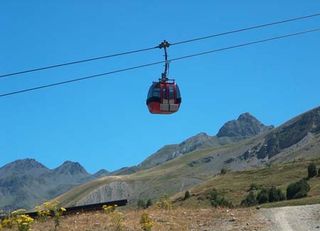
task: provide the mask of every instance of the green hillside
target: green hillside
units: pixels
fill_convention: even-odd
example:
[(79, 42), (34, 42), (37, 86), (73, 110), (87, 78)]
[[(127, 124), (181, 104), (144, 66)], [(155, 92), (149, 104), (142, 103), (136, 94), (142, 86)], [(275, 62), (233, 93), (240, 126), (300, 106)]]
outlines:
[[(268, 188), (272, 186), (279, 187), (284, 193), (289, 184), (297, 181), (307, 176), (307, 167), (312, 161), (320, 168), (320, 159), (312, 160), (313, 161), (300, 159), (301, 160), (283, 164), (275, 164), (268, 167), (259, 169), (242, 171), (240, 172), (230, 172), (223, 175), (216, 176), (205, 182), (190, 189), (192, 196), (189, 200), (181, 201), (184, 196), (184, 191), (172, 197), (178, 204), (186, 206), (209, 205), (209, 200), (204, 200), (210, 191), (214, 188), (223, 195), (235, 205), (239, 205), (248, 193), (251, 184), (255, 184), (259, 186)], [(311, 189), (306, 198), (291, 200), (287, 200), (273, 203), (263, 204), (263, 207), (269, 207), (291, 205), (299, 205), (320, 203), (320, 177), (314, 177), (308, 181), (311, 187)]]
[[(163, 162), (155, 167), (140, 170), (130, 175), (107, 176), (80, 186), (56, 198), (65, 206), (80, 205), (122, 199), (128, 199), (131, 205), (140, 199), (157, 199), (166, 194), (170, 196), (189, 190), (205, 194), (207, 189), (215, 187), (237, 205), (245, 196), (247, 190), (251, 183), (269, 187), (274, 185), (280, 187), (284, 190), (288, 184), (306, 176), (307, 160), (320, 158), (320, 106), (294, 118), (276, 128), (270, 128), (257, 135), (232, 142), (217, 145), (192, 151)], [(207, 144), (213, 139), (203, 134), (184, 143), (184, 147), (194, 147), (195, 143)], [(221, 169), (227, 169), (230, 173), (219, 177)], [(312, 187), (310, 195), (319, 195)], [(159, 155), (152, 156), (153, 160), (159, 160)], [(242, 127), (245, 131), (250, 127)], [(239, 130), (237, 125), (235, 130)]]

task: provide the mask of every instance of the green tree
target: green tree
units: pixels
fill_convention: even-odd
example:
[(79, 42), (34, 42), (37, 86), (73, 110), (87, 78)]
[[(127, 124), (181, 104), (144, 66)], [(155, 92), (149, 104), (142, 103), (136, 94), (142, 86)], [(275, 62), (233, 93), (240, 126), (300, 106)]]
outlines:
[(233, 207), (233, 206), (232, 202), (227, 200), (227, 199), (220, 195), (219, 194), (216, 189), (212, 189), (210, 193), (209, 194), (209, 199), (210, 201), (212, 206), (216, 207), (220, 206), (221, 207)]
[(223, 175), (227, 173), (227, 169), (223, 168), (222, 168), (220, 172), (221, 175)]
[(281, 189), (277, 189), (279, 197), (280, 202), (281, 201), (286, 200), (286, 196), (285, 193), (283, 193)]
[(274, 186), (272, 186), (269, 190), (269, 202), (273, 202), (280, 201), (285, 199), (285, 196), (283, 192), (279, 189), (278, 189)]
[(263, 189), (258, 193), (257, 198), (257, 200), (259, 204), (265, 203), (269, 202), (269, 194), (267, 189)]
[(288, 200), (293, 199), (299, 198), (306, 197), (308, 192), (310, 191), (310, 186), (306, 180), (304, 179), (300, 180), (300, 181), (289, 184), (287, 188), (287, 198)]
[(310, 163), (308, 166), (308, 178), (311, 178), (317, 175), (317, 168), (315, 164), (314, 163)]
[(147, 208), (151, 206), (153, 205), (151, 204), (153, 204), (151, 199), (148, 199), (146, 203), (146, 206), (145, 207)]
[(184, 200), (188, 199), (188, 197), (189, 199), (191, 195), (189, 191), (186, 191), (184, 196)]
[(241, 205), (244, 206), (252, 206), (258, 204), (258, 202), (256, 198), (256, 194), (252, 191), (251, 190), (244, 200), (241, 201)]

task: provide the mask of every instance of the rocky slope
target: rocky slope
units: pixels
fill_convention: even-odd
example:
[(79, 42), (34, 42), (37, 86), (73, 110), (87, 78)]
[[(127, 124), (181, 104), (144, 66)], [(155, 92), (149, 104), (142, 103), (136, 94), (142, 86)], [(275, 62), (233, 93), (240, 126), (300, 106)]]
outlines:
[(285, 161), (290, 159), (294, 156), (304, 158), (308, 156), (316, 153), (318, 149), (318, 139), (320, 135), (320, 107), (312, 110), (294, 118), (276, 129), (275, 129), (269, 133), (259, 142), (256, 145), (249, 149), (242, 155), (239, 157), (248, 161), (254, 159), (260, 160), (281, 161)]
[(233, 120), (228, 122), (223, 125), (216, 136), (210, 136), (205, 133), (200, 133), (194, 136), (187, 139), (179, 144), (167, 145), (162, 148), (153, 154), (137, 166), (126, 168), (122, 171), (117, 171), (115, 175), (120, 175), (129, 174), (140, 170), (145, 169), (151, 168), (162, 164), (166, 162), (174, 159), (187, 153), (194, 151), (213, 147), (217, 147), (232, 143), (237, 142), (244, 139), (252, 137), (265, 132), (273, 128), (273, 126), (267, 126), (262, 123), (249, 113), (241, 114), (237, 120)]
[[(157, 157), (167, 157), (170, 153), (175, 152), (177, 146), (171, 146), (165, 147), (168, 152), (158, 152), (155, 156), (163, 162), (153, 167), (140, 170), (133, 174), (113, 177), (105, 177), (80, 186), (62, 195), (57, 198), (65, 205), (70, 205), (102, 202), (102, 200), (113, 200), (126, 198), (133, 202), (140, 198), (156, 198), (164, 194), (174, 194), (177, 192), (184, 191), (198, 184), (206, 181), (219, 173), (222, 168), (226, 168), (232, 171), (249, 169), (263, 166), (271, 162), (287, 162), (301, 158), (310, 159), (319, 157), (320, 153), (320, 137), (319, 130), (320, 108), (316, 108), (297, 117), (277, 128), (262, 128), (259, 133), (253, 136), (255, 129), (246, 133), (240, 133), (250, 138), (242, 138), (237, 141), (227, 142), (224, 144), (201, 146), (208, 143), (211, 138), (204, 134), (197, 135), (195, 139), (201, 143), (192, 151), (170, 159)], [(185, 147), (194, 142), (185, 142), (180, 145)], [(229, 130), (238, 131), (238, 126), (235, 127), (231, 126)], [(241, 115), (238, 120), (242, 120)], [(220, 137), (214, 139), (220, 140)], [(260, 153), (264, 153), (263, 157)], [(145, 160), (150, 162), (150, 159)]]

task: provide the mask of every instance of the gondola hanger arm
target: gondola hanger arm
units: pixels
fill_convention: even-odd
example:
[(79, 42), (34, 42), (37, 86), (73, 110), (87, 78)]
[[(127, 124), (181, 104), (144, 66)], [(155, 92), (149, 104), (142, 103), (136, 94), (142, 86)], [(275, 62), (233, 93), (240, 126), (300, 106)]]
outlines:
[(163, 42), (159, 44), (159, 48), (162, 49), (163, 47), (164, 51), (165, 63), (164, 68), (165, 66), (164, 72), (163, 72), (161, 77), (161, 81), (165, 82), (168, 81), (168, 72), (169, 66), (168, 55), (167, 48), (169, 48), (170, 44), (168, 41), (164, 40)]

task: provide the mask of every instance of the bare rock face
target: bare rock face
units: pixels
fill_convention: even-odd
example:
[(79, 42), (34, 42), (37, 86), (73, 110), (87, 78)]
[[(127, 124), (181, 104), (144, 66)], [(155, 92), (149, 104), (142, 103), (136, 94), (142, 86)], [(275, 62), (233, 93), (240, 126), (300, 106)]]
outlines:
[(282, 151), (300, 143), (308, 143), (313, 136), (320, 133), (320, 106), (299, 116), (291, 120), (279, 127), (272, 131), (265, 137), (264, 142), (257, 145), (252, 149), (248, 151), (244, 154), (247, 158), (249, 152), (251, 156), (257, 156), (258, 159), (262, 159), (266, 158), (269, 159), (277, 155), (282, 152)]
[(217, 137), (241, 137), (245, 138), (254, 136), (273, 128), (272, 126), (266, 126), (249, 113), (244, 113), (239, 116), (237, 120), (233, 120), (226, 123), (222, 126), (217, 135)]
[(128, 183), (121, 181), (115, 181), (108, 184), (102, 186), (93, 191), (85, 197), (78, 201), (76, 205), (83, 205), (87, 204), (98, 203), (106, 201), (111, 201), (125, 199), (130, 198), (130, 194), (131, 195), (133, 190), (132, 189)]

